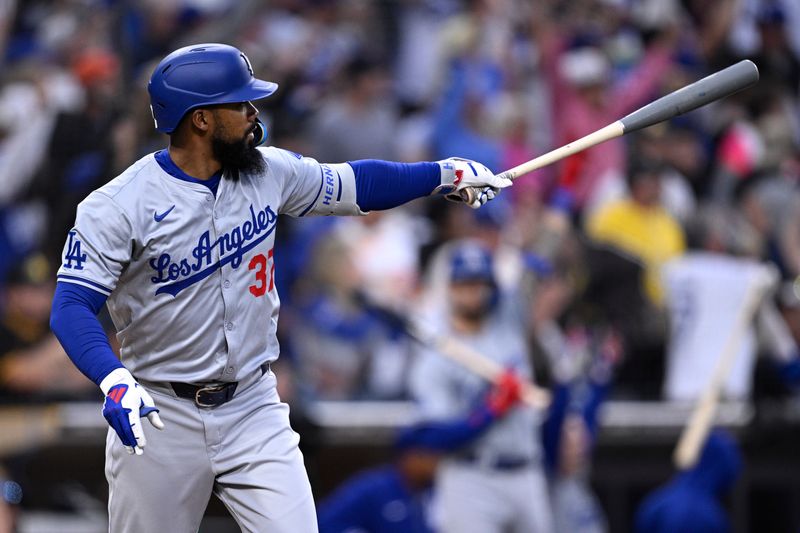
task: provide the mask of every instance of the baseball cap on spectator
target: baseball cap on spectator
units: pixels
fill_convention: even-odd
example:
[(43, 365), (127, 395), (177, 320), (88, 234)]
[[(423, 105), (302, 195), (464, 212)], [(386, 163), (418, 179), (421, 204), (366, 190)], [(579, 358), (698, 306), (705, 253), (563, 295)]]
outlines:
[(780, 26), (784, 24), (786, 17), (783, 9), (777, 2), (764, 2), (758, 12), (756, 18), (757, 24), (764, 26)]
[(91, 86), (97, 83), (111, 79), (119, 73), (120, 66), (120, 62), (117, 56), (110, 52), (102, 49), (88, 49), (81, 54), (74, 62), (72, 68), (73, 73), (83, 86)]
[(21, 504), (23, 493), (21, 486), (17, 483), (13, 481), (0, 479), (0, 496), (5, 503), (12, 505), (16, 505)]
[(24, 258), (10, 268), (6, 276), (6, 280), (8, 284), (19, 285), (42, 285), (50, 281), (52, 277), (52, 272), (51, 265), (43, 254), (39, 253), (34, 253)]
[(20, 485), (14, 481), (10, 480), (8, 474), (3, 466), (0, 464), (0, 501), (10, 505), (18, 505), (22, 500), (23, 492)]
[(604, 53), (600, 49), (588, 46), (575, 49), (568, 52), (562, 57), (559, 63), (559, 70), (561, 75), (570, 83), (578, 87), (585, 87), (593, 85), (603, 84), (609, 81), (610, 75), (610, 64)]

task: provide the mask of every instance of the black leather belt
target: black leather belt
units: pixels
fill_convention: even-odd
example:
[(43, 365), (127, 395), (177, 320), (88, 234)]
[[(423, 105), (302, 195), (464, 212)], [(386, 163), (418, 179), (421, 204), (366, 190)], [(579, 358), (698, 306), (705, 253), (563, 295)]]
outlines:
[[(197, 406), (206, 408), (211, 407), (216, 407), (228, 402), (233, 398), (239, 382), (232, 382), (200, 385), (177, 382), (169, 382), (177, 397), (193, 400)], [(271, 368), (268, 362), (260, 366), (262, 376)]]

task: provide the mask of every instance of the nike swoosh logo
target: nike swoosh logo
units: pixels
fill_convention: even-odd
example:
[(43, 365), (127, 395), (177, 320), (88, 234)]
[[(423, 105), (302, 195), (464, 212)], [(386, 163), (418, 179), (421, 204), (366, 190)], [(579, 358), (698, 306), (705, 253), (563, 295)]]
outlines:
[(161, 214), (159, 214), (156, 212), (154, 212), (154, 220), (157, 222), (161, 222), (175, 207), (175, 205), (171, 206), (168, 210)]

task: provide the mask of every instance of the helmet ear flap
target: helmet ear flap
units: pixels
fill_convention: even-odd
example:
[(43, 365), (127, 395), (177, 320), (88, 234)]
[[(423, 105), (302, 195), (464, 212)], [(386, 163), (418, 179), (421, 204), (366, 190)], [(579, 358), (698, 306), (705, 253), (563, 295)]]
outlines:
[(254, 132), (254, 146), (259, 146), (265, 143), (267, 139), (268, 135), (268, 131), (266, 126), (260, 118), (256, 118), (256, 126)]

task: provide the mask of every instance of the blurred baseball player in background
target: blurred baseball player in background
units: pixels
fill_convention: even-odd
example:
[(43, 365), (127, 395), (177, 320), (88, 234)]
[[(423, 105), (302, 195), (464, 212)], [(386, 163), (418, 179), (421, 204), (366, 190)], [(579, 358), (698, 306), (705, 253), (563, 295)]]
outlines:
[(430, 510), (431, 490), (439, 464), (446, 454), (456, 452), (477, 439), (495, 422), (502, 419), (521, 399), (519, 381), (513, 374), (507, 373), (491, 389), (466, 419), (423, 422), (401, 430), (395, 441), (396, 458), (393, 464), (373, 469), (354, 476), (319, 506), (320, 533), (341, 533), (357, 531), (367, 533), (428, 533), (434, 531)]
[[(539, 443), (540, 415), (530, 408), (517, 405), (483, 432), (474, 442), (461, 447), (442, 462), (437, 476), (434, 518), (438, 530), (445, 532), (550, 532), (553, 528), (548, 493), (542, 466), (541, 447)], [(519, 387), (519, 379), (531, 379), (532, 372), (525, 334), (527, 314), (517, 294), (501, 294), (496, 283), (492, 254), (483, 245), (473, 241), (455, 242), (450, 249), (450, 270), (446, 303), (434, 313), (433, 320), (442, 332), (453, 335), (509, 370), (501, 379), (510, 388)], [(421, 353), (412, 371), (410, 386), (424, 420), (460, 422), (466, 427), (481, 416), (495, 417), (491, 414), (480, 415), (480, 403), (488, 387), (483, 379), (431, 350)]]
[(428, 510), (432, 484), (442, 451), (429, 444), (424, 436), (426, 428), (419, 426), (413, 426), (400, 431), (394, 443), (395, 458), (391, 464), (379, 466), (357, 474), (343, 483), (332, 495), (320, 503), (318, 510), (319, 533), (343, 533), (356, 531), (366, 533), (432, 533)]
[[(245, 532), (311, 532), (317, 529), (313, 498), (295, 433), (289, 425), (287, 406), (279, 401), (270, 365), (280, 354), (275, 334), (279, 302), (274, 286), (273, 242), (278, 215), (359, 215), (371, 210), (391, 208), (422, 196), (441, 193), (455, 195), (468, 186), (477, 192), (473, 207), (484, 204), (511, 181), (498, 179), (483, 165), (464, 160), (402, 164), (371, 160), (329, 165), (275, 148), (256, 148), (266, 135), (252, 101), (272, 95), (278, 86), (255, 78), (249, 60), (239, 49), (219, 43), (183, 47), (164, 58), (153, 72), (148, 87), (156, 129), (170, 135), (169, 148), (143, 157), (119, 176), (91, 194), (79, 205), (75, 224), (67, 237), (50, 319), (53, 330), (76, 366), (100, 387), (106, 397), (103, 412), (110, 425), (106, 448), (110, 530), (116, 532), (197, 531), (211, 493), (218, 495)], [(116, 358), (95, 315), (106, 302), (121, 344), (121, 360)], [(522, 358), (521, 348), (514, 345), (501, 353)], [(141, 417), (146, 417), (158, 431), (144, 431)], [(518, 468), (513, 476), (536, 469)], [(532, 448), (521, 460), (534, 459)], [(513, 418), (529, 418), (522, 411)]]
[(707, 440), (697, 465), (690, 469), (676, 474), (670, 482), (650, 493), (643, 501), (636, 513), (634, 532), (639, 533), (727, 533), (733, 530), (731, 522), (720, 500), (732, 489), (742, 470), (742, 457), (738, 447), (732, 437), (726, 433), (718, 430), (712, 433)]

